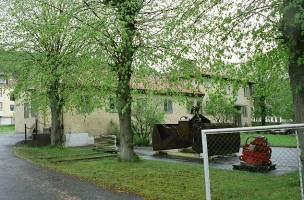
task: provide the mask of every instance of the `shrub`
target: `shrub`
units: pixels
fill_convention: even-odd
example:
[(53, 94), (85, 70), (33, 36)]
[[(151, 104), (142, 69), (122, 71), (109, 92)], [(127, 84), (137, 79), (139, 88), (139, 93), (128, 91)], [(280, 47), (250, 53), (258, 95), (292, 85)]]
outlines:
[(154, 101), (148, 99), (144, 99), (140, 98), (142, 99), (138, 99), (133, 103), (132, 120), (132, 130), (134, 134), (134, 144), (137, 145), (142, 146), (146, 146), (150, 144), (151, 133), (152, 133), (154, 125), (159, 123), (163, 123), (164, 121), (164, 117), (165, 113), (160, 109), (160, 105)]

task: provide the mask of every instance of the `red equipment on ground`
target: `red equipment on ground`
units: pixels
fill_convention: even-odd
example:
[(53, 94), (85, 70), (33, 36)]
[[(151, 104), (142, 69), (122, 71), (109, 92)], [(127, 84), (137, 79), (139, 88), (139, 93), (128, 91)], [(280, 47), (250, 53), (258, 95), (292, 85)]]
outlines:
[[(263, 136), (258, 136), (260, 137), (251, 137), (247, 138), (246, 143), (243, 147), (243, 151), (241, 156), (240, 157), (241, 162), (240, 165), (233, 165), (233, 168), (239, 170), (257, 171), (266, 172), (275, 169), (275, 165), (272, 164), (271, 159), (272, 150), (267, 140), (268, 139)], [(255, 139), (249, 143), (248, 141), (253, 138)]]

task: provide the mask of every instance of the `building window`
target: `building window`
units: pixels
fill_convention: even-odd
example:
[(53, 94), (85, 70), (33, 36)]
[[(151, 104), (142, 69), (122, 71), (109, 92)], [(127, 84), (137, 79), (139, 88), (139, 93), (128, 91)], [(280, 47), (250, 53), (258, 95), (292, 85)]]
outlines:
[(164, 111), (167, 113), (173, 113), (173, 111), (172, 100), (168, 99), (165, 99), (164, 104)]
[(106, 109), (107, 112), (114, 113), (118, 112), (117, 109), (117, 103), (116, 99), (112, 97), (112, 98), (109, 99), (107, 108)]
[(250, 88), (249, 87), (245, 87), (244, 90), (244, 95), (245, 97), (249, 97), (250, 95)]
[(0, 111), (3, 111), (3, 102), (0, 102)]
[(26, 103), (24, 105), (24, 118), (29, 118), (29, 113), (30, 115), (29, 110), (29, 105), (30, 104)]
[(14, 111), (15, 109), (15, 105), (10, 105), (10, 111)]
[(242, 113), (243, 117), (248, 117), (248, 113), (247, 106), (242, 106)]

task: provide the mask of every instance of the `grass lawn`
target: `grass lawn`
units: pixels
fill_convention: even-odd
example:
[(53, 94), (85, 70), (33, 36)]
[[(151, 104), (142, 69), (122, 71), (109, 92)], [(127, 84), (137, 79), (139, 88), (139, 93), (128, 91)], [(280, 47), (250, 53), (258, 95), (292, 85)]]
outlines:
[[(15, 147), (15, 153), (20, 156), (42, 166), (77, 177), (82, 180), (90, 181), (102, 187), (117, 191), (133, 193), (144, 197), (150, 200), (195, 200), (204, 199), (203, 182), (203, 171), (202, 166), (183, 164), (170, 163), (158, 161), (149, 161), (145, 160), (134, 163), (126, 162), (121, 162), (114, 158), (109, 158), (98, 160), (81, 161), (53, 163), (49, 159), (54, 157), (67, 158), (78, 154), (83, 155), (95, 152), (91, 149), (75, 148), (55, 148), (49, 147), (35, 148), (24, 146)], [(246, 172), (217, 170), (211, 169), (211, 180), (213, 200), (295, 200), (300, 199), (300, 193), (298, 173), (296, 172), (280, 176), (271, 176), (262, 174)]]
[(4, 125), (0, 126), (0, 134), (3, 133), (15, 133), (15, 125)]
[(245, 143), (247, 138), (249, 137), (256, 136), (260, 136), (262, 135), (266, 137), (271, 146), (276, 147), (296, 147), (297, 145), (296, 136), (294, 135), (277, 135), (266, 133), (241, 133), (241, 143), (243, 144)]

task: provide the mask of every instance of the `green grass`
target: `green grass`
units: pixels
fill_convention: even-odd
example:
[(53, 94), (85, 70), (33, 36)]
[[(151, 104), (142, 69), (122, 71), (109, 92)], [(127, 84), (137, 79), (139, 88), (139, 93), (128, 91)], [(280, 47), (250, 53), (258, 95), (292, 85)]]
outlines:
[(243, 144), (245, 143), (247, 138), (250, 137), (261, 136), (261, 135), (266, 137), (271, 146), (276, 147), (296, 147), (297, 145), (296, 136), (294, 135), (275, 135), (267, 133), (248, 133), (244, 134), (241, 134), (241, 143)]
[[(148, 161), (146, 160), (138, 162), (119, 162), (117, 158), (108, 159), (59, 163), (55, 164), (44, 158), (52, 156), (67, 157), (71, 155), (82, 154), (89, 154), (92, 150), (88, 149), (72, 148), (33, 148), (25, 146), (15, 147), (15, 153), (20, 156), (30, 160), (39, 165), (77, 177), (82, 180), (86, 180), (94, 183), (102, 187), (117, 191), (134, 193), (152, 200), (194, 200), (203, 199), (204, 194), (203, 187), (203, 174), (202, 166), (197, 166), (185, 164), (180, 164), (157, 161)], [(275, 176), (246, 172), (218, 170), (212, 169), (210, 170), (213, 200), (295, 200), (300, 199), (300, 192), (298, 174), (297, 172), (279, 176)]]
[(3, 133), (15, 133), (15, 126), (13, 125), (3, 125), (1, 126), (0, 127), (0, 134)]

